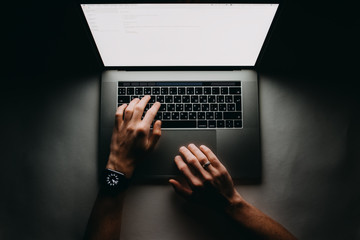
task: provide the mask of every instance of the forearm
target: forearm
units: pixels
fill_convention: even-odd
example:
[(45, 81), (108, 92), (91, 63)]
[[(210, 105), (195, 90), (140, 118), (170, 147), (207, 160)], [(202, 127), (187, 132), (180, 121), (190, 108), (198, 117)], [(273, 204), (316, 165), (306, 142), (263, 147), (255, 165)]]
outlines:
[(242, 198), (238, 195), (231, 203), (230, 207), (227, 207), (226, 211), (228, 215), (242, 226), (254, 233), (257, 236), (262, 239), (290, 240), (295, 240), (296, 238), (282, 226), (278, 223), (252, 205), (247, 202)]
[(115, 195), (104, 194), (101, 190), (98, 195), (91, 213), (87, 226), (84, 239), (89, 240), (101, 239), (102, 240), (118, 240), (120, 237), (121, 222), (121, 218), (124, 200), (125, 195), (125, 191), (120, 192)]

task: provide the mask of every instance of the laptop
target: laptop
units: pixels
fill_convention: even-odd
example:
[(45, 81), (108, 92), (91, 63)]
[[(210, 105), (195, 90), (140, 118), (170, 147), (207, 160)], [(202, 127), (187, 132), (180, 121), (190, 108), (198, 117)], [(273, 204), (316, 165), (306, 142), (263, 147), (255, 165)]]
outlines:
[(157, 100), (162, 104), (156, 118), (162, 120), (162, 135), (155, 150), (143, 162), (134, 174), (139, 179), (166, 179), (179, 174), (174, 161), (180, 147), (192, 143), (198, 145), (204, 144), (213, 150), (234, 179), (246, 181), (259, 181), (261, 177), (261, 166), (258, 91), (258, 77), (255, 67), (278, 8), (279, 4), (223, 4), (219, 3), (184, 4), (81, 4), (85, 25), (93, 43), (95, 52), (104, 68), (101, 74), (99, 169), (103, 169), (108, 158), (111, 135), (114, 124), (114, 114), (119, 105), (130, 102), (133, 98), (148, 95), (152, 96), (147, 108)]

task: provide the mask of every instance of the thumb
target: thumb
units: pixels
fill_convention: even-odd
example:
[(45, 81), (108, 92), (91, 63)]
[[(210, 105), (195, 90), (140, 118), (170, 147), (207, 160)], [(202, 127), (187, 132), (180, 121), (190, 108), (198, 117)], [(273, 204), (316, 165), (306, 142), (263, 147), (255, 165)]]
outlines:
[(149, 143), (148, 150), (152, 151), (155, 147), (158, 141), (161, 136), (161, 122), (162, 121), (158, 120), (154, 123), (153, 129), (151, 135), (149, 139)]
[(176, 193), (177, 193), (185, 198), (189, 198), (192, 194), (192, 190), (190, 188), (183, 185), (178, 181), (174, 179), (170, 179), (169, 182), (173, 187)]

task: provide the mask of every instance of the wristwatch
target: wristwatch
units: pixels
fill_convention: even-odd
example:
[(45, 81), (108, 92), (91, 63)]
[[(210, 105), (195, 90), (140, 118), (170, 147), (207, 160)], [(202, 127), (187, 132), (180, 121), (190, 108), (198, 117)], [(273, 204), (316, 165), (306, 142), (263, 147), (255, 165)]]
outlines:
[(121, 191), (126, 189), (128, 187), (129, 183), (130, 180), (125, 177), (125, 174), (111, 169), (107, 169), (107, 168), (104, 170), (102, 184), (103, 190), (104, 190), (108, 193), (117, 193)]

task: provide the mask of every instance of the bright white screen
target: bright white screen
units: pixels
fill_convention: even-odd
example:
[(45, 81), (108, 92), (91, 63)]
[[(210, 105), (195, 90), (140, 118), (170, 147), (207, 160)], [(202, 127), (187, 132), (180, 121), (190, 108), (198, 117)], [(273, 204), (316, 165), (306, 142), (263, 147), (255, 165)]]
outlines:
[(254, 66), (279, 4), (82, 4), (81, 6), (102, 59), (105, 66)]

